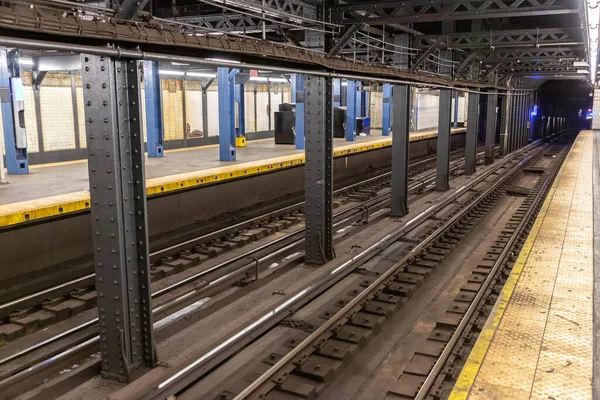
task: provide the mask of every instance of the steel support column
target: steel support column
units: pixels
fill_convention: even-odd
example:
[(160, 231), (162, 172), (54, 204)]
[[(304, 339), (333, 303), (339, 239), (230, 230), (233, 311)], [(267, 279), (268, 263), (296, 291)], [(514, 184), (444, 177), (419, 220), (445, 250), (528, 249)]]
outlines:
[(502, 110), (500, 124), (500, 155), (503, 156), (508, 153), (508, 130), (510, 125), (510, 121), (511, 99), (510, 92), (506, 92), (506, 96), (503, 96), (502, 101)]
[(341, 94), (341, 87), (342, 81), (343, 80), (335, 78), (337, 79), (333, 79), (333, 106), (334, 108), (342, 106), (341, 105), (341, 99), (342, 101)]
[(162, 109), (162, 99), (161, 80), (159, 74), (159, 62), (155, 61), (144, 61), (144, 84), (145, 110), (147, 138), (147, 147), (148, 157), (157, 158), (163, 157), (163, 147), (164, 131)]
[(332, 223), (333, 181), (333, 113), (332, 78), (305, 76), (305, 138), (306, 146), (305, 181), (305, 263), (321, 265), (334, 258)]
[(474, 174), (476, 170), (476, 158), (478, 134), (479, 114), (479, 93), (474, 92), (470, 92), (468, 96), (467, 128), (465, 148), (465, 174), (470, 175)]
[(384, 84), (383, 87), (382, 115), (382, 136), (390, 136), (391, 111), (392, 91), (392, 84)]
[[(451, 138), (452, 93), (451, 89), (441, 89), (439, 93), (438, 133), (437, 142), (437, 158), (436, 181), (436, 190), (441, 191), (449, 190), (449, 169)], [(452, 73), (452, 68), (448, 65), (440, 65), (439, 70), (442, 75), (450, 76)], [(440, 52), (441, 60), (452, 61), (452, 52), (448, 50)], [(445, 22), (443, 30), (450, 30), (449, 24)]]
[(451, 136), (451, 118), (452, 108), (451, 103), (452, 95), (452, 91), (448, 89), (441, 89), (439, 96), (439, 112), (438, 127), (437, 150), (436, 190), (443, 191), (449, 189), (449, 171)]
[(19, 64), (19, 55), (17, 50), (12, 50), (0, 49), (0, 106), (2, 114), (2, 120), (6, 161), (6, 167), (8, 174), (29, 174), (27, 142), (24, 109), (24, 99), (22, 81), (20, 77)]
[(156, 355), (154, 347), (150, 287), (143, 135), (141, 120), (139, 64), (134, 60), (117, 60), (104, 56), (82, 55), (82, 78), (85, 107), (86, 130), (92, 223), (100, 340), (99, 345), (102, 364), (102, 376), (129, 382), (142, 372), (144, 368), (153, 368), (156, 364)]
[(528, 95), (527, 94), (523, 96), (523, 101), (521, 110), (521, 114), (523, 119), (521, 125), (521, 140), (519, 143), (519, 147), (523, 147), (527, 141), (527, 109), (529, 108), (527, 105), (527, 99)]
[(305, 79), (304, 75), (298, 74), (291, 74), (291, 102), (295, 104), (295, 125), (294, 129), (295, 137), (295, 145), (296, 149), (304, 149), (305, 147)]
[(521, 94), (518, 98), (518, 115), (517, 128), (517, 132), (515, 136), (515, 150), (517, 150), (521, 147), (522, 137), (523, 125), (524, 121), (523, 114), (524, 94)]
[(524, 118), (523, 117), (523, 112), (524, 96), (522, 93), (518, 98), (518, 115), (517, 132), (515, 136), (515, 150), (518, 150), (521, 146), (522, 140), (523, 122)]
[(346, 105), (347, 103), (346, 112), (345, 135), (347, 141), (351, 142), (356, 141), (356, 118), (359, 111), (357, 109), (357, 97), (359, 94), (356, 88), (361, 83), (352, 80), (348, 80), (346, 88)]
[(454, 90), (454, 117), (453, 128), (458, 128), (459, 110), (459, 92), (458, 90)]
[(510, 124), (509, 129), (509, 153), (512, 153), (515, 149), (515, 140), (517, 129), (516, 129), (518, 122), (518, 109), (519, 97), (516, 92), (511, 99), (511, 103), (512, 107)]
[(409, 136), (410, 114), (409, 104), (411, 92), (409, 86), (397, 84), (393, 86), (392, 101), (393, 112), (392, 110), (393, 126), (391, 174), (392, 178), (391, 191), (391, 212), (392, 216), (401, 217), (408, 213), (408, 172), (409, 150)]
[(485, 161), (486, 165), (491, 164), (494, 160), (494, 152), (496, 131), (497, 111), (496, 113), (497, 105), (497, 100), (498, 96), (496, 90), (489, 89), (487, 96), (486, 132), (485, 137)]
[(236, 161), (236, 144), (234, 126), (233, 81), (237, 70), (232, 70), (231, 74), (228, 67), (220, 67), (217, 69), (218, 89), (219, 125), (219, 149), (220, 161)]

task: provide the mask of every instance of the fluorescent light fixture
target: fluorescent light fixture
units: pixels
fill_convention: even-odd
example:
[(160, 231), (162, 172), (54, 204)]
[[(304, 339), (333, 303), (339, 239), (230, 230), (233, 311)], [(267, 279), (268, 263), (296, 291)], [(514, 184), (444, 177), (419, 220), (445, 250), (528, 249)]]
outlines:
[(159, 74), (161, 75), (172, 76), (182, 76), (186, 73), (184, 71), (172, 70), (159, 70)]
[(194, 77), (209, 78), (215, 78), (217, 74), (213, 73), (194, 72), (186, 72), (186, 76)]
[(347, 86), (348, 84), (348, 82), (346, 81), (342, 81), (342, 86)]
[(19, 64), (23, 66), (33, 66), (33, 60), (29, 58), (19, 58)]
[(187, 66), (190, 64), (186, 63), (176, 62), (172, 61), (171, 64), (175, 66)]
[(584, 61), (575, 61), (573, 64), (574, 67), (588, 67), (590, 66), (588, 62)]
[(278, 82), (285, 83), (289, 82), (284, 78), (279, 78), (259, 77), (250, 77), (249, 79), (250, 81), (261, 82), (267, 82), (276, 83)]
[(577, 72), (577, 74), (587, 74), (591, 72), (587, 69), (579, 69), (575, 72)]
[(240, 64), (240, 62), (239, 61), (223, 59), (215, 58), (209, 58), (208, 60), (210, 61), (226, 63)]

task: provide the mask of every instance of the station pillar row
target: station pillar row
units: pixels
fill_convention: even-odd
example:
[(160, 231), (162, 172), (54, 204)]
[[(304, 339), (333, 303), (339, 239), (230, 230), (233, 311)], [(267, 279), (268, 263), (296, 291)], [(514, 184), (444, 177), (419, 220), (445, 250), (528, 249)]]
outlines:
[(305, 76), (304, 81), (305, 155), (305, 264), (321, 265), (334, 258), (332, 213), (333, 215), (333, 89), (332, 78)]
[(85, 109), (86, 133), (96, 285), (98, 295), (99, 343), (102, 377), (125, 382), (131, 381), (148, 369), (156, 366), (157, 360), (153, 336), (153, 320), (150, 288), (148, 228), (144, 166), (144, 145), (142, 125), (140, 88), (141, 80), (138, 60), (116, 59), (110, 57), (82, 54), (82, 81)]
[(144, 87), (146, 128), (147, 132), (147, 147), (148, 157), (157, 158), (163, 157), (163, 149), (164, 129), (162, 109), (162, 99), (161, 80), (159, 74), (159, 63), (156, 61), (143, 61), (144, 71)]
[(0, 48), (0, 104), (2, 115), (2, 128), (3, 132), (6, 157), (6, 166), (8, 174), (29, 174), (27, 142), (27, 136), (25, 122), (24, 99), (22, 81), (20, 77), (19, 60), (19, 52), (16, 50), (8, 50), (4, 48)]

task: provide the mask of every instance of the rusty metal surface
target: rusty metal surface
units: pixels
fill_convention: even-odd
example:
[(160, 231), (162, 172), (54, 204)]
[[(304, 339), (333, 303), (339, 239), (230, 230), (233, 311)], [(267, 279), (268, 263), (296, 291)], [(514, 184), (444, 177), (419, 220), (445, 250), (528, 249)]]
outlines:
[[(0, 27), (10, 31), (0, 33), (6, 36), (14, 36), (25, 37), (28, 31), (37, 33), (36, 39), (55, 40), (71, 43), (78, 41), (86, 44), (105, 45), (106, 41), (131, 47), (138, 44), (143, 51), (145, 46), (159, 46), (161, 51), (166, 53), (181, 54), (186, 50), (199, 57), (206, 57), (215, 52), (233, 53), (247, 57), (259, 58), (262, 63), (269, 64), (286, 62), (288, 66), (291, 61), (296, 66), (317, 68), (333, 72), (375, 76), (380, 78), (401, 79), (430, 84), (477, 88), (491, 87), (489, 84), (462, 80), (453, 81), (439, 77), (426, 75), (379, 64), (353, 61), (339, 57), (332, 57), (319, 53), (262, 40), (231, 36), (197, 35), (197, 31), (175, 23), (171, 24), (151, 19), (147, 21), (126, 21), (104, 16), (95, 16), (91, 14), (79, 14), (67, 8), (60, 9), (42, 5), (24, 3), (11, 0), (0, 5)], [(56, 39), (40, 36), (41, 34), (56, 35)], [(92, 44), (91, 40), (100, 40)]]

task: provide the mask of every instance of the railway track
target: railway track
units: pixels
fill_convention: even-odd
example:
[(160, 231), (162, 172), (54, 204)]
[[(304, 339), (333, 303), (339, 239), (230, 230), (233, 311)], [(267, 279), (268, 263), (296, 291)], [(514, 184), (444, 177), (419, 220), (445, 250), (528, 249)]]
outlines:
[[(271, 262), (297, 252), (303, 241), (303, 228), (286, 234), (278, 234), (279, 227), (270, 229), (267, 225), (278, 224), (273, 221), (288, 221), (280, 225), (285, 229), (290, 221), (300, 222), (302, 203), (264, 215), (259, 218), (169, 247), (153, 254), (154, 258), (159, 260), (153, 266), (155, 271), (161, 271), (164, 275), (159, 277), (166, 282), (174, 276), (168, 272), (189, 272), (200, 265), (201, 255), (216, 260), (227, 251), (237, 246), (225, 245), (249, 227), (256, 232), (273, 235), (269, 243), (254, 247), (222, 262), (207, 264), (205, 268), (172, 281), (154, 292), (156, 328), (160, 329), (173, 321), (173, 314), (195, 302), (199, 298), (203, 298), (235, 283), (248, 284), (271, 266)], [(95, 331), (96, 317), (82, 323), (11, 354), (0, 359), (0, 388), (5, 388), (50, 366), (78, 355), (93, 353), (97, 338)], [(389, 196), (389, 190), (386, 186), (389, 180), (389, 172), (337, 191), (337, 199), (342, 209), (336, 216), (336, 226), (344, 228), (369, 217), (369, 210), (384, 208)], [(1, 312), (13, 319), (25, 318), (33, 312), (46, 311), (47, 302), (40, 307), (39, 300), (66, 293), (63, 298), (66, 303), (85, 297), (87, 310), (95, 306), (93, 287), (85, 286), (93, 283), (94, 276), (90, 275), (25, 297), (0, 307)], [(415, 175), (430, 168), (436, 161), (429, 159), (411, 165), (413, 180), (410, 185), (411, 191), (420, 191), (432, 183), (434, 173)], [(456, 172), (462, 165), (462, 161), (452, 163), (452, 167)], [(65, 319), (75, 315), (71, 307)], [(377, 216), (377, 211), (370, 214), (372, 218)], [(164, 302), (157, 301), (162, 297), (166, 298)], [(36, 328), (44, 326), (38, 322)], [(455, 151), (454, 159), (459, 155)], [(29, 305), (29, 311), (23, 311)]]
[[(144, 398), (155, 399), (176, 395), (178, 399), (197, 398), (200, 393), (208, 398), (233, 399), (239, 400), (252, 398), (285, 399), (291, 394), (305, 398), (315, 398), (327, 386), (338, 372), (374, 337), (388, 318), (402, 308), (416, 290), (436, 269), (468, 233), (507, 191), (528, 164), (540, 158), (545, 148), (538, 143), (525, 148), (464, 185), (448, 196), (340, 264), (331, 272), (288, 298), (253, 322), (245, 326), (199, 358), (155, 385)], [(490, 255), (499, 265), (518, 245), (518, 238), (522, 238), (560, 163), (557, 159), (552, 170), (544, 173), (507, 227), (512, 234), (505, 233), (490, 251)], [(205, 391), (209, 384), (202, 386), (210, 377), (209, 372), (276, 326), (290, 326), (281, 340), (271, 342), (267, 348), (275, 350), (251, 366), (246, 365), (241, 369), (233, 368), (236, 382), (220, 381), (215, 391)], [(354, 288), (302, 315), (303, 307), (351, 274), (362, 274)], [(424, 382), (447, 382), (452, 370), (442, 366), (449, 361), (440, 359), (441, 367), (432, 361), (434, 377), (420, 376), (416, 379), (411, 377), (415, 395)], [(445, 346), (439, 335), (452, 345), (455, 340), (453, 334), (449, 331), (432, 333), (435, 344), (443, 358), (452, 353), (453, 345)], [(470, 318), (471, 308), (465, 306), (464, 299), (456, 299), (460, 302), (451, 306), (458, 319), (455, 328)], [(482, 273), (484, 266), (480, 265), (466, 286), (471, 294), (477, 285), (480, 290), (487, 280)], [(241, 387), (240, 381), (252, 382), (248, 387)], [(474, 301), (483, 294), (467, 295)], [(494, 266), (486, 269), (491, 277), (494, 271)], [(258, 370), (263, 373), (255, 380)], [(394, 259), (392, 265), (384, 260)], [(371, 262), (371, 268), (363, 267)]]

